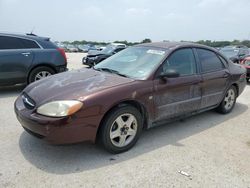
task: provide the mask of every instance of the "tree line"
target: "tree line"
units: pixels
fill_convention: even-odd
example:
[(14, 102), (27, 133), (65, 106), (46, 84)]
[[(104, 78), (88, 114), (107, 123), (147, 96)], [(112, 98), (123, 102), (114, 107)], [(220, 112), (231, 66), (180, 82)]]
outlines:
[[(250, 40), (246, 40), (240, 41), (241, 40), (225, 41), (218, 41), (204, 40), (200, 40), (195, 42), (196, 43), (206, 45), (212, 47), (221, 47), (233, 45), (243, 45), (248, 47), (249, 49), (250, 47)], [(79, 40), (71, 42), (67, 41), (62, 42), (66, 44), (81, 45), (87, 44), (100, 45), (105, 45), (109, 44), (106, 42), (88, 41), (84, 40), (78, 41)], [(113, 42), (116, 43), (122, 43), (128, 45), (126, 46), (130, 46), (142, 43), (146, 43), (151, 42), (151, 39), (147, 38), (145, 38), (145, 39), (139, 42), (130, 42), (126, 40), (122, 40), (120, 41), (118, 40)], [(166, 41), (168, 40), (163, 40)], [(182, 42), (184, 42), (183, 40)]]

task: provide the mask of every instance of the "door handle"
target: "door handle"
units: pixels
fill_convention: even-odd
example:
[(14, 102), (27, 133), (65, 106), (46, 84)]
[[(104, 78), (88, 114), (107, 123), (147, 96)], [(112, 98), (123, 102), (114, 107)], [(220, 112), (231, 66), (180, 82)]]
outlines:
[(22, 52), (24, 53), (20, 53), (25, 56), (26, 56), (26, 57), (30, 55), (30, 52)]

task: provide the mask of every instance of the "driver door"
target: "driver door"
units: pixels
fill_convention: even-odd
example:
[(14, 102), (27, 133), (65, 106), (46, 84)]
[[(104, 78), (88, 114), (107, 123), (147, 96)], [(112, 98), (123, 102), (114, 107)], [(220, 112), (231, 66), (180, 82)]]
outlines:
[(158, 78), (154, 80), (154, 93), (155, 115), (155, 122), (173, 118), (182, 115), (195, 111), (199, 109), (201, 104), (201, 78), (200, 74), (197, 74), (197, 66), (192, 48), (184, 48), (175, 51), (169, 56), (163, 64), (158, 73), (158, 75), (162, 74), (168, 70), (174, 70), (178, 72), (179, 76), (175, 78), (165, 78), (167, 79)]

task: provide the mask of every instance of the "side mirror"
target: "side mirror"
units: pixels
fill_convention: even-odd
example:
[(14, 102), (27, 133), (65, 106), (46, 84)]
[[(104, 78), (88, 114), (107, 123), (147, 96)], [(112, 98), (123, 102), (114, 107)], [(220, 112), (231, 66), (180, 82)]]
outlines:
[(169, 69), (164, 72), (160, 74), (160, 78), (165, 80), (167, 78), (175, 78), (180, 76), (179, 72), (175, 71), (177, 70), (171, 69)]

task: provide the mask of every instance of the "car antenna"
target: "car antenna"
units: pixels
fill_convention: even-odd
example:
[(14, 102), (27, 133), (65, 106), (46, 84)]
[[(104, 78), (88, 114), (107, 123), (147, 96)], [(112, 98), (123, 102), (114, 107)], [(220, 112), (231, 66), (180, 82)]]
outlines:
[(35, 27), (33, 27), (30, 33), (26, 33), (26, 35), (33, 36), (38, 36), (33, 33), (35, 29)]

